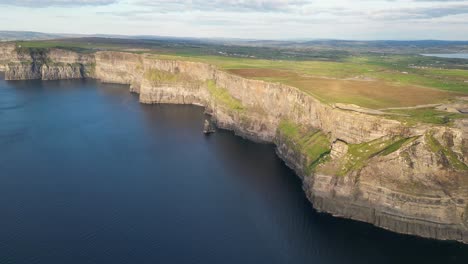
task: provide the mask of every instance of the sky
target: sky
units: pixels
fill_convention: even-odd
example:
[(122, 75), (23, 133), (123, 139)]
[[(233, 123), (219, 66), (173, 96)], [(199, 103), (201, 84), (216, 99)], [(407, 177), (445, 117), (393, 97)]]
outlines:
[(468, 0), (288, 0), (101, 0), (0, 0), (0, 30), (25, 31), (34, 31), (50, 33), (105, 34), (174, 36), (183, 37), (265, 39), (331, 39), (374, 40), (383, 39), (406, 40), (425, 39), (468, 40)]

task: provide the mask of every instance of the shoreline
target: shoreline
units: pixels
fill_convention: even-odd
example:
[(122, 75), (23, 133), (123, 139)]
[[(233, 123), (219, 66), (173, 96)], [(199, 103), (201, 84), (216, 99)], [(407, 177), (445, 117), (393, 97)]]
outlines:
[[(283, 85), (247, 79), (221, 71), (208, 64), (180, 61), (157, 60), (130, 53), (110, 52), (100, 52), (93, 54), (94, 58), (82, 58), (70, 52), (60, 51), (51, 56), (54, 60), (79, 61), (76, 65), (58, 64), (39, 69), (41, 79), (75, 79), (78, 68), (82, 78), (91, 78), (105, 82), (129, 85), (129, 91), (139, 94), (140, 103), (151, 104), (163, 103), (174, 104), (189, 104), (203, 106), (218, 128), (232, 131), (236, 135), (257, 142), (274, 144), (277, 154), (301, 179), (307, 197), (317, 211), (364, 222), (395, 232), (442, 240), (452, 240), (468, 243), (468, 181), (465, 181), (466, 171), (455, 166), (467, 162), (458, 158), (468, 142), (468, 138), (462, 129), (436, 126), (425, 126), (407, 127), (396, 121), (364, 113), (344, 110), (326, 105), (294, 88)], [(339, 170), (334, 174), (324, 173), (345, 165), (356, 146), (369, 145), (368, 149), (373, 151), (373, 142), (377, 142), (385, 148), (366, 158), (361, 167), (353, 167), (344, 173)], [(7, 65), (7, 75), (25, 79), (40, 77), (31, 66)], [(320, 153), (326, 153), (327, 160), (321, 160), (323, 155), (316, 156), (315, 138), (326, 139), (330, 145)], [(415, 139), (405, 141), (397, 148), (395, 137)], [(288, 129), (281, 129), (285, 121)], [(164, 80), (151, 78), (151, 74)], [(438, 175), (445, 176), (441, 180)]]

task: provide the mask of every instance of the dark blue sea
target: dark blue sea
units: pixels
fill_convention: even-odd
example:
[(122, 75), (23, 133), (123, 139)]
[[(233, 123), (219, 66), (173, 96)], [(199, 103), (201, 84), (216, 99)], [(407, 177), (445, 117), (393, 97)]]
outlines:
[(223, 130), (206, 137), (202, 132), (204, 116), (202, 108), (193, 106), (157, 105), (142, 105), (126, 86), (105, 84), (90, 80), (66, 81), (5, 81), (0, 77), (0, 263), (22, 264), (161, 263), (334, 263), (399, 263), (468, 263), (468, 246), (453, 242), (442, 242), (391, 233), (366, 224), (317, 213), (302, 192), (300, 179), (275, 155), (274, 146), (251, 143)]

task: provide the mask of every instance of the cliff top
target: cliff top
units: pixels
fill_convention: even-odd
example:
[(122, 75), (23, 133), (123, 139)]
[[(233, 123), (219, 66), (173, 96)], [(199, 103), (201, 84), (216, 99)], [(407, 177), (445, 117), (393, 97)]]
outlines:
[[(464, 60), (427, 57), (416, 54), (377, 54), (369, 53), (349, 54), (338, 49), (327, 52), (314, 50), (309, 53), (319, 56), (314, 59), (304, 54), (305, 60), (299, 60), (295, 53), (303, 54), (305, 51), (283, 51), (279, 49), (232, 46), (227, 47), (180, 44), (169, 43), (153, 46), (142, 40), (142, 43), (122, 42), (115, 40), (104, 41), (91, 39), (73, 40), (34, 41), (15, 43), (23, 49), (47, 49), (56, 48), (88, 53), (102, 50), (121, 51), (136, 53), (146, 53), (150, 56), (159, 59), (192, 61), (210, 64), (228, 72), (247, 78), (280, 83), (295, 87), (329, 105), (337, 104), (356, 105), (360, 107), (376, 110), (403, 121), (412, 122), (413, 117), (426, 123), (445, 124), (454, 119), (462, 118), (467, 107), (465, 103), (460, 104), (460, 98), (468, 95), (468, 66)], [(290, 54), (290, 59), (284, 54)], [(428, 106), (414, 108), (416, 106)]]

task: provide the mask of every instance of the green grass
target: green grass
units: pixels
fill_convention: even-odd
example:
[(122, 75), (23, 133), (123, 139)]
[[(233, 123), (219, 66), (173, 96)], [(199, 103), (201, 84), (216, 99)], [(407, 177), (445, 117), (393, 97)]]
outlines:
[[(289, 71), (295, 75), (287, 77), (278, 76), (274, 73), (270, 76), (263, 76), (259, 79), (291, 85), (300, 89), (326, 103), (343, 103), (354, 104), (375, 109), (388, 107), (407, 106), (430, 103), (441, 103), (461, 95), (468, 95), (468, 65), (461, 60), (446, 59), (420, 56), (416, 55), (377, 55), (369, 53), (357, 53), (353, 55), (346, 52), (342, 53), (338, 50), (308, 52), (313, 53), (310, 57), (305, 53), (298, 57), (287, 59), (278, 49), (247, 47), (188, 44), (184, 45), (171, 43), (141, 40), (137, 42), (128, 42), (121, 40), (71, 39), (67, 40), (37, 41), (27, 41), (17, 42), (23, 49), (36, 50), (55, 48), (61, 48), (81, 52), (93, 52), (99, 50), (107, 50), (128, 51), (138, 53), (150, 53), (155, 58), (162, 59), (196, 61), (215, 65), (221, 69), (228, 71), (235, 69), (267, 69)], [(375, 84), (358, 91), (346, 93), (347, 89), (336, 92), (329, 92), (333, 89), (318, 89), (313, 82), (305, 83), (300, 80), (301, 76), (343, 79), (376, 80)], [(447, 93), (427, 97), (414, 102), (402, 101), (398, 98), (421, 98), (421, 92), (414, 88), (444, 91)], [(223, 55), (213, 55), (224, 49), (232, 50), (236, 55), (231, 56)], [(415, 112), (415, 118), (423, 121), (436, 122), (444, 121), (423, 117)], [(396, 86), (400, 87), (397, 97), (389, 95)], [(258, 53), (258, 58), (249, 58), (241, 56)], [(377, 93), (375, 87), (382, 87), (382, 83), (392, 85), (382, 88)], [(332, 56), (334, 52), (341, 53), (338, 57)], [(322, 56), (332, 58), (324, 60)]]
[(405, 144), (413, 141), (417, 139), (419, 137), (414, 137), (410, 138), (402, 138), (393, 143), (392, 143), (379, 153), (379, 155), (386, 156), (398, 150)]
[(216, 65), (224, 70), (250, 68), (277, 69), (290, 70), (302, 74), (338, 78), (354, 78), (354, 77), (378, 79), (387, 81), (391, 83), (396, 83), (404, 85), (419, 85), (442, 90), (466, 93), (468, 94), (468, 84), (464, 82), (468, 77), (468, 70), (438, 69), (434, 68), (422, 69), (417, 69), (409, 68), (412, 64), (411, 60), (407, 60), (412, 56), (396, 56), (398, 64), (393, 64), (384, 58), (373, 56), (364, 56), (351, 58), (343, 62), (311, 61), (266, 60), (258, 59), (215, 56), (188, 56), (184, 55), (180, 56), (163, 55), (158, 58), (160, 58), (198, 61)]
[(179, 56), (175, 55), (154, 55), (155, 58), (173, 60), (185, 60), (208, 63), (219, 67), (226, 70), (233, 69), (278, 69), (289, 70), (303, 74), (341, 78), (348, 78), (374, 70), (375, 66), (359, 65), (353, 63), (345, 62), (310, 61), (271, 60), (247, 58), (242, 58), (219, 56), (201, 56), (183, 55)]
[[(145, 70), (144, 76), (152, 85), (173, 84), (177, 83), (192, 82), (197, 82), (186, 75), (179, 73), (175, 74), (170, 72), (153, 69)], [(219, 103), (229, 108), (236, 111), (241, 111), (245, 110), (245, 108), (240, 101), (231, 96), (227, 90), (216, 85), (212, 79), (206, 82), (207, 88), (214, 100)]]
[[(454, 60), (429, 57), (417, 55), (398, 55), (376, 56), (374, 55), (355, 58), (350, 58), (346, 61), (364, 65), (375, 66), (377, 70), (367, 75), (372, 77), (395, 83), (418, 85), (434, 88), (441, 90), (465, 93), (468, 93), (468, 84), (464, 82), (468, 79), (468, 64), (462, 60)], [(453, 67), (458, 67), (458, 69), (453, 69)]]
[(216, 85), (214, 81), (209, 79), (206, 83), (207, 88), (211, 95), (216, 101), (232, 110), (237, 111), (241, 111), (245, 110), (245, 108), (239, 100), (231, 96), (227, 90)]
[(308, 175), (315, 170), (320, 163), (324, 161), (330, 152), (330, 148), (331, 144), (330, 139), (324, 133), (319, 130), (309, 129), (306, 128), (289, 121), (282, 121), (278, 128), (281, 135), (285, 138), (292, 148), (306, 156), (308, 163), (306, 167), (306, 172)]
[(96, 65), (95, 63), (91, 63), (89, 64), (84, 67), (85, 71), (85, 75), (88, 76), (94, 77), (93, 76), (95, 75), (96, 71)]
[(440, 125), (450, 125), (455, 119), (466, 118), (466, 116), (460, 113), (451, 113), (443, 111), (439, 111), (433, 108), (422, 108), (418, 109), (410, 109), (392, 110), (388, 110), (387, 112), (400, 114), (409, 116), (391, 116), (392, 119), (398, 120), (408, 125), (415, 125), (419, 123), (435, 124)]
[[(262, 52), (268, 59), (246, 58), (231, 56), (217, 56), (212, 54), (224, 47), (213, 47), (182, 45), (174, 45), (140, 41), (143, 43), (133, 43), (106, 41), (98, 41), (82, 39), (70, 39), (68, 40), (34, 41), (21, 41), (16, 43), (24, 48), (40, 49), (49, 48), (60, 48), (83, 52), (91, 52), (97, 50), (127, 50), (135, 48), (138, 53), (145, 52), (158, 54), (160, 58), (200, 61), (216, 65), (224, 69), (260, 68), (275, 69), (287, 69), (302, 74), (340, 78), (352, 78), (358, 76), (365, 78), (374, 78), (405, 85), (419, 85), (449, 91), (468, 93), (468, 84), (464, 82), (468, 77), (468, 65), (462, 63), (458, 60), (429, 57), (414, 55), (376, 55), (362, 54), (351, 56), (343, 54), (340, 58), (333, 61), (324, 61), (314, 56), (306, 60), (298, 60), (271, 59), (278, 55), (275, 49), (247, 47), (229, 47), (238, 50), (239, 55), (251, 53), (251, 51)], [(340, 51), (329, 51), (330, 54)], [(456, 66), (462, 69), (451, 69)], [(406, 71), (408, 74), (401, 73)]]
[(48, 48), (34, 47), (28, 47), (20, 46), (16, 46), (15, 49), (16, 52), (21, 55), (30, 55), (35, 54), (36, 56), (39, 55), (46, 56), (49, 50)]
[(61, 49), (69, 50), (82, 53), (89, 53), (93, 52), (97, 50), (118, 50), (122, 48), (121, 46), (117, 45), (98, 43), (90, 43), (75, 41), (77, 42), (62, 41), (58, 40), (56, 41), (18, 41), (16, 46), (21, 46), (21, 49), (26, 49), (35, 50), (56, 48)]
[(435, 153), (439, 153), (445, 156), (449, 162), (452, 167), (458, 170), (468, 170), (468, 166), (463, 162), (459, 160), (457, 155), (449, 148), (445, 147), (436, 139), (434, 137), (431, 133), (427, 133), (425, 136), (426, 141), (431, 151)]
[(167, 84), (180, 83), (192, 81), (189, 77), (179, 73), (178, 74), (170, 73), (170, 72), (153, 69), (150, 69), (145, 71), (144, 76), (151, 84), (156, 85)]
[(348, 153), (345, 155), (343, 164), (338, 173), (338, 175), (345, 175), (350, 172), (359, 170), (363, 168), (368, 162), (372, 158), (378, 155), (386, 156), (396, 151), (401, 148), (404, 144), (409, 143), (417, 138), (405, 138), (398, 136), (390, 138), (380, 138), (372, 141), (359, 144), (348, 144)]

